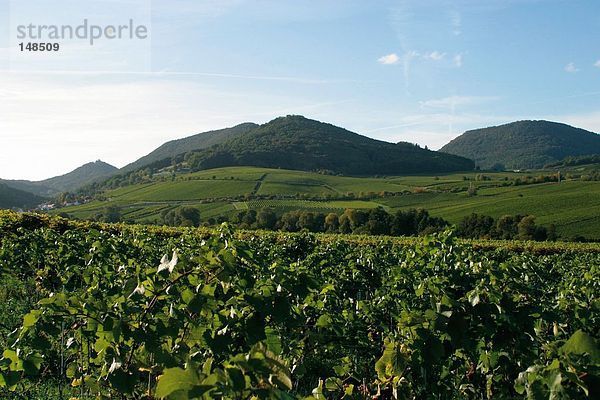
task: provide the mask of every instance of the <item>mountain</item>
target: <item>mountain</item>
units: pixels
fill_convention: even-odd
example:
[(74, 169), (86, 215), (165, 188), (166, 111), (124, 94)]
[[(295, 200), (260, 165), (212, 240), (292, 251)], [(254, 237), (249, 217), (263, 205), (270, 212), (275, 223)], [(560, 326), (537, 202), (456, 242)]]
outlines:
[(87, 163), (66, 174), (40, 181), (12, 180), (0, 180), (0, 182), (10, 187), (39, 196), (52, 196), (61, 192), (74, 191), (82, 186), (109, 176), (119, 170), (115, 167), (102, 161), (98, 161)]
[(46, 199), (35, 195), (31, 193), (16, 189), (15, 189), (4, 184), (0, 183), (0, 208), (23, 208), (25, 209), (34, 207), (44, 202)]
[(259, 126), (253, 123), (243, 123), (233, 127), (201, 133), (181, 139), (169, 141), (165, 143), (147, 155), (133, 162), (122, 168), (120, 172), (129, 172), (163, 160), (169, 158), (191, 151), (204, 149), (223, 142), (247, 132)]
[(109, 176), (117, 172), (117, 168), (100, 160), (93, 162), (87, 163), (66, 174), (41, 181), (44, 186), (50, 187), (60, 192), (70, 191), (92, 182)]
[(564, 124), (547, 121), (535, 121), (525, 120), (498, 126), (467, 131), (440, 149), (440, 151), (473, 159), (480, 168), (522, 169), (541, 168), (547, 164), (556, 162), (570, 156), (600, 154), (600, 135)]
[(288, 116), (278, 118), (248, 131), (210, 148), (196, 152), (188, 160), (193, 169), (205, 169), (232, 166), (252, 166), (310, 171), (325, 170), (348, 175), (389, 175), (410, 173), (461, 171), (474, 169), (474, 165), (472, 161), (462, 157), (423, 149), (413, 144), (401, 142), (396, 144), (372, 139), (333, 125), (313, 120), (300, 116)]

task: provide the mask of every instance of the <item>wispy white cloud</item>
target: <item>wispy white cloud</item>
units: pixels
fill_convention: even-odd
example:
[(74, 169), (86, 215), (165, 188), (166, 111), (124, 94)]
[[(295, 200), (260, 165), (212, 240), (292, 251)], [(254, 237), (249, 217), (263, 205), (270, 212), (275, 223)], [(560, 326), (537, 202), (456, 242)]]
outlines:
[(377, 60), (380, 64), (389, 65), (397, 64), (400, 60), (400, 57), (395, 53), (390, 53), (392, 54), (385, 55), (381, 57)]
[(457, 36), (461, 34), (462, 20), (461, 13), (456, 10), (451, 10), (449, 14), (450, 14), (450, 18), (452, 30), (452, 33)]
[(412, 63), (414, 59), (420, 56), (420, 55), (417, 51), (413, 50), (408, 50), (403, 56), (403, 71), (405, 83), (406, 90), (408, 91), (408, 89), (410, 81), (410, 71)]
[(511, 121), (505, 117), (473, 113), (472, 110), (478, 106), (501, 99), (497, 96), (464, 96), (456, 95), (439, 98), (419, 101), (420, 111), (403, 117), (395, 123), (371, 130), (371, 132), (389, 132), (386, 136), (394, 141), (403, 140), (414, 142), (434, 148), (439, 148), (458, 135), (466, 130), (496, 123)]
[(424, 55), (424, 58), (427, 59), (435, 61), (439, 61), (443, 59), (446, 55), (446, 53), (438, 52), (440, 51), (435, 50), (434, 52), (428, 53)]
[(453, 58), (453, 62), (455, 66), (459, 68), (462, 67), (463, 63), (463, 53), (457, 53)]
[(564, 68), (565, 71), (569, 73), (575, 73), (579, 71), (579, 70), (574, 63), (575, 62), (569, 62)]
[(600, 68), (600, 59), (598, 60), (594, 63), (594, 66)]
[[(393, 65), (402, 63), (405, 83), (407, 91), (410, 83), (410, 73), (413, 62), (421, 60), (437, 62), (443, 61), (446, 57), (447, 53), (438, 50), (422, 53), (414, 49), (412, 50), (405, 50), (403, 54), (399, 57), (397, 53), (392, 53), (382, 56), (377, 60), (380, 64), (387, 65)], [(457, 67), (461, 67), (463, 64), (463, 53), (458, 53), (453, 56), (451, 62)]]

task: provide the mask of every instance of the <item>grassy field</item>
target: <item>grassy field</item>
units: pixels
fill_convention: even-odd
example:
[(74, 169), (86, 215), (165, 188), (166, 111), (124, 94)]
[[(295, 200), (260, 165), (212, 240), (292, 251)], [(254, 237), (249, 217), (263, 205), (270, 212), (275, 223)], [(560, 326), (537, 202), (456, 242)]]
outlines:
[[(555, 171), (485, 173), (471, 172), (432, 176), (419, 175), (395, 177), (362, 178), (333, 176), (307, 172), (249, 167), (231, 167), (179, 175), (172, 179), (130, 186), (109, 191), (104, 194), (107, 201), (98, 201), (58, 210), (80, 218), (89, 218), (111, 205), (120, 207), (125, 220), (148, 223), (159, 222), (161, 212), (185, 205), (199, 208), (203, 219), (225, 215), (229, 216), (241, 210), (271, 207), (280, 212), (302, 209), (324, 212), (340, 212), (346, 208), (369, 209), (381, 206), (390, 212), (401, 209), (422, 208), (455, 224), (472, 212), (498, 217), (509, 214), (529, 214), (537, 216), (537, 222), (543, 225), (555, 224), (559, 235), (570, 237), (577, 235), (600, 239), (600, 182), (589, 182), (574, 180), (513, 186), (513, 180), (550, 173)], [(477, 189), (477, 195), (469, 196), (466, 190), (471, 186)]]

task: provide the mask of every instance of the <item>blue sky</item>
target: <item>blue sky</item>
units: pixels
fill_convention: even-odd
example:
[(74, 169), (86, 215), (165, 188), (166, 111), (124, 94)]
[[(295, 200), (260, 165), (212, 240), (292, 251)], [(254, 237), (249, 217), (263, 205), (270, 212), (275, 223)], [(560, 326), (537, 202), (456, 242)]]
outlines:
[[(0, 178), (40, 179), (66, 172), (85, 162), (101, 159), (120, 167), (152, 150), (165, 141), (248, 121), (263, 123), (283, 114), (300, 114), (341, 126), (361, 134), (388, 141), (410, 141), (436, 149), (466, 130), (524, 119), (551, 119), (600, 132), (600, 2), (592, 0), (425, 0), (387, 1), (131, 0), (55, 1), (39, 0), (12, 2), (0, 0), (0, 163)], [(15, 50), (14, 23), (28, 18), (34, 23), (72, 23), (87, 18), (109, 24), (131, 17), (150, 26), (151, 40), (134, 43), (105, 42), (93, 47), (73, 41), (64, 41), (62, 53), (48, 55), (21, 55)]]

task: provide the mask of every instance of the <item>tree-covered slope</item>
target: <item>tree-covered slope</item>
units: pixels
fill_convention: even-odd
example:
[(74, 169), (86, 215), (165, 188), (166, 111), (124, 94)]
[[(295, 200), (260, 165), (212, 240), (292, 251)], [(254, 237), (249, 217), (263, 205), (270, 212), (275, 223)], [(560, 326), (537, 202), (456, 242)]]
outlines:
[(44, 185), (40, 182), (24, 180), (6, 180), (0, 179), (0, 184), (3, 184), (13, 189), (14, 189), (30, 193), (39, 196), (52, 196), (58, 193), (57, 191), (50, 187)]
[(45, 199), (28, 192), (16, 189), (10, 187), (5, 184), (0, 183), (0, 208), (29, 208), (33, 207), (42, 203)]
[(168, 158), (171, 158), (190, 151), (204, 149), (213, 146), (240, 135), (258, 126), (253, 123), (243, 123), (229, 128), (201, 133), (181, 139), (169, 141), (165, 143), (147, 155), (129, 164), (121, 169), (121, 172), (129, 172)]
[(196, 153), (187, 159), (193, 168), (200, 169), (242, 165), (310, 171), (325, 170), (348, 175), (388, 175), (408, 173), (435, 172), (443, 172), (473, 169), (474, 165), (472, 161), (462, 157), (423, 149), (413, 144), (403, 142), (396, 144), (375, 140), (349, 131), (333, 125), (305, 118), (301, 116), (289, 116), (278, 118), (223, 143)]
[(508, 169), (519, 169), (540, 168), (547, 164), (559, 161), (569, 156), (600, 154), (600, 135), (564, 124), (547, 121), (519, 121), (504, 125), (468, 131), (443, 147), (440, 151), (473, 159), (477, 165), (483, 168), (502, 167)]

